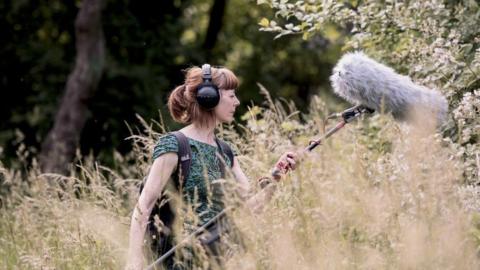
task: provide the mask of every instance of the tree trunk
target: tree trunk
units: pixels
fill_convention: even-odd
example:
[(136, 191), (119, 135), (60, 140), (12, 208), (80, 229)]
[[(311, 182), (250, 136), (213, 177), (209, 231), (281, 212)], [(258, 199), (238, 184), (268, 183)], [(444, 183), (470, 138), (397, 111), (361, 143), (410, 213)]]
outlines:
[(65, 92), (56, 115), (54, 125), (50, 131), (42, 144), (42, 148), (39, 159), (42, 171), (46, 173), (52, 173), (67, 174), (80, 139), (80, 135), (86, 121), (88, 109), (87, 107), (89, 99), (95, 91), (99, 82), (104, 68), (105, 56), (105, 44), (101, 21), (101, 13), (103, 6), (103, 0), (84, 0), (78, 13), (75, 22), (76, 46), (77, 56), (76, 54), (75, 66), (67, 81)]
[(208, 27), (204, 44), (204, 48), (206, 53), (206, 61), (208, 62), (210, 59), (211, 51), (215, 46), (220, 31), (223, 24), (223, 19), (226, 7), (227, 0), (215, 0), (210, 11), (210, 18)]

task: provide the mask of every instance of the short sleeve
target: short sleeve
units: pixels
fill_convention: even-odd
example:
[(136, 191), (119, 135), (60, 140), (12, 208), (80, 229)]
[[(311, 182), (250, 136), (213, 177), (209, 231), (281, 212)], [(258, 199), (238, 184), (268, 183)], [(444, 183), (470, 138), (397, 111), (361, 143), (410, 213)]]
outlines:
[(170, 152), (178, 152), (178, 142), (175, 136), (175, 135), (169, 133), (169, 134), (164, 135), (159, 138), (154, 148), (152, 156), (153, 160), (154, 160), (163, 154)]

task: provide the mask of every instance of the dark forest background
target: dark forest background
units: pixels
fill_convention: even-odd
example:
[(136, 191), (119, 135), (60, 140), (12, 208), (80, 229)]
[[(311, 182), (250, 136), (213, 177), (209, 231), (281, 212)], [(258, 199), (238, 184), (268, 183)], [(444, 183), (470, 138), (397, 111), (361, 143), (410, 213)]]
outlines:
[[(153, 1), (105, 0), (102, 5), (100, 23), (103, 34), (102, 64), (96, 88), (80, 100), (85, 107), (85, 122), (74, 128), (78, 134), (78, 146), (83, 154), (93, 154), (104, 163), (109, 163), (114, 149), (124, 154), (131, 150), (131, 141), (125, 140), (130, 134), (128, 125), (134, 126), (139, 123), (136, 114), (147, 120), (159, 120), (159, 113), (163, 114), (166, 125), (172, 129), (179, 128), (170, 119), (165, 105), (169, 92), (177, 85), (182, 83), (183, 69), (206, 62), (227, 67), (233, 70), (241, 80), (239, 94), (242, 104), (237, 115), (238, 119), (250, 104), (263, 102), (256, 82), (265, 86), (273, 96), (294, 100), (298, 108), (306, 110), (311, 95), (329, 92), (329, 76), (333, 65), (339, 56), (341, 34), (334, 29), (324, 35), (317, 35), (305, 41), (296, 36), (287, 36), (273, 40), (274, 34), (259, 31), (261, 18), (274, 16), (274, 11), (264, 6), (257, 6), (256, 1), (234, 0), (171, 0)], [(0, 88), (2, 92), (0, 103), (0, 136), (1, 158), (6, 165), (14, 165), (20, 144), (25, 145), (31, 158), (39, 154), (48, 135), (54, 126), (55, 118), (68, 87), (67, 81), (74, 68), (78, 51), (76, 47), (75, 21), (82, 6), (82, 1), (37, 0), (23, 0), (13, 1), (1, 0), (0, 5), (0, 29), (2, 44), (0, 48)], [(74, 140), (66, 144), (76, 144)]]

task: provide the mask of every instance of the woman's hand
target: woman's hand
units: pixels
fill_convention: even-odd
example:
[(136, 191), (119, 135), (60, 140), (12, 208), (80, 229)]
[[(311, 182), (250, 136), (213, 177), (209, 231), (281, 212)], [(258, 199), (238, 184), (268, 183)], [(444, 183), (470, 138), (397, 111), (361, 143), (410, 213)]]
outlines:
[(281, 178), (281, 174), (285, 174), (289, 171), (291, 170), (295, 170), (296, 166), (297, 154), (294, 152), (285, 152), (279, 159), (276, 163), (274, 167), (274, 171), (273, 176), (277, 181)]

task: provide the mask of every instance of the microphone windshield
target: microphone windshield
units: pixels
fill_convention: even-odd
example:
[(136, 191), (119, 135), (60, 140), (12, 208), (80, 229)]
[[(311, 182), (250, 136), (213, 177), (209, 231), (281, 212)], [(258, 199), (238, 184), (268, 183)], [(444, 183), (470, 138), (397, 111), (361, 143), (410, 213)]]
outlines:
[(437, 119), (437, 124), (442, 124), (446, 119), (446, 115), (448, 107), (446, 99), (437, 91), (415, 84), (408, 76), (404, 76), (397, 73), (391, 68), (375, 61), (361, 52), (346, 53), (333, 69), (333, 73), (330, 78), (334, 92), (341, 97), (352, 104), (365, 106), (380, 112), (390, 112), (397, 119), (405, 119), (410, 116), (411, 110), (417, 110), (423, 113), (427, 112)]

